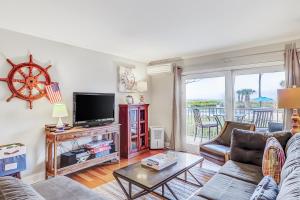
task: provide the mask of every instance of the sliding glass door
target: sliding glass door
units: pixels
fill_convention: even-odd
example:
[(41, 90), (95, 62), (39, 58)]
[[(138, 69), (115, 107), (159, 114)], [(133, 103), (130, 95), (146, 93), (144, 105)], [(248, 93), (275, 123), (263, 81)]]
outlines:
[(185, 137), (185, 145), (188, 151), (195, 151), (199, 146), (202, 143), (215, 138), (223, 126), (225, 120), (231, 120), (241, 122), (254, 123), (260, 131), (268, 131), (273, 122), (277, 128), (282, 126), (283, 122), (283, 110), (277, 109), (277, 89), (284, 87), (285, 76), (282, 65), (273, 67), (261, 68), (247, 70), (235, 70), (220, 72), (186, 75), (183, 76), (183, 83), (182, 87), (183, 93), (182, 99), (183, 105), (182, 115), (183, 120), (182, 127)]

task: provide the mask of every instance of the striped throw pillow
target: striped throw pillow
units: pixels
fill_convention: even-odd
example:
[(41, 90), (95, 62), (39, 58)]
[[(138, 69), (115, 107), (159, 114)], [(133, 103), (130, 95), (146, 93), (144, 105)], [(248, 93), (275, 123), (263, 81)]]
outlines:
[(270, 176), (274, 179), (277, 184), (280, 182), (280, 178), (281, 170), (284, 164), (285, 160), (285, 154), (283, 149), (281, 145), (276, 138), (272, 137), (271, 137), (267, 139), (267, 140), (264, 152), (262, 166), (262, 171), (264, 176)]

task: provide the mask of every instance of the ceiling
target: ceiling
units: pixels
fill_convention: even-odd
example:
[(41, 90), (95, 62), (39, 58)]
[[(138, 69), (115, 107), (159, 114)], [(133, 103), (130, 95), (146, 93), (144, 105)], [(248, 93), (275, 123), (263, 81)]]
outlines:
[(174, 57), (186, 57), (230, 49), (269, 43), (282, 40), (300, 38), (300, 0), (294, 0), (22, 0), (0, 0), (0, 28), (11, 30), (47, 39), (120, 56), (143, 62)]

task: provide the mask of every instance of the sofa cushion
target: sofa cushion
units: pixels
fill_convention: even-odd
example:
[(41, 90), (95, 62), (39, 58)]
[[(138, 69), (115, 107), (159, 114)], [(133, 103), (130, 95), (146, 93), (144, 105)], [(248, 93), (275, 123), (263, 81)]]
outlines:
[(290, 174), (298, 168), (300, 168), (300, 133), (299, 133), (295, 135), (288, 141), (286, 148), (286, 153), (287, 157), (284, 165), (281, 172), (281, 176), (280, 187), (283, 182), (289, 175)]
[(200, 196), (208, 199), (217, 200), (249, 200), (253, 193), (257, 185), (250, 183), (237, 179), (231, 177), (223, 174), (217, 174), (208, 181), (200, 190), (198, 194)]
[(279, 193), (277, 197), (277, 200), (299, 200), (300, 198), (300, 168), (296, 168), (293, 172), (288, 175), (286, 179), (282, 182), (281, 187)]
[(253, 165), (241, 163), (230, 160), (231, 161), (227, 161), (220, 170), (219, 173), (245, 181), (251, 183), (255, 184), (255, 185), (259, 183), (263, 177), (261, 169), (261, 167)]
[(263, 157), (262, 167), (263, 175), (266, 176), (271, 176), (278, 184), (280, 181), (280, 176), (282, 168), (285, 162), (285, 154), (283, 149), (282, 148), (282, 147), (276, 138), (272, 137), (271, 137), (267, 140), (266, 144)]
[(270, 176), (265, 176), (257, 186), (252, 196), (251, 196), (250, 200), (276, 200), (276, 198), (279, 192), (279, 189), (277, 184), (274, 179)]
[(57, 199), (66, 200), (102, 200), (105, 198), (102, 198), (99, 194), (72, 180), (71, 179), (64, 176), (59, 176), (54, 178), (34, 184), (33, 187), (36, 191), (42, 195), (46, 200), (59, 200)]
[(266, 142), (269, 137), (275, 137), (283, 147), (285, 147), (287, 142), (291, 136), (291, 132), (282, 132), (264, 133), (242, 130), (238, 129), (234, 129), (232, 133), (231, 152), (231, 158), (232, 160), (244, 163), (253, 164), (258, 166), (262, 166), (262, 162), (263, 154)]
[(224, 127), (224, 133), (217, 138), (216, 142), (222, 145), (229, 146), (231, 145), (231, 134), (233, 130), (233, 129), (238, 128), (236, 129), (247, 130), (251, 130), (252, 126), (253, 127), (255, 126), (252, 124), (236, 122), (228, 121), (227, 120), (226, 127)]
[(3, 200), (45, 200), (42, 196), (35, 191), (31, 186), (24, 183), (20, 180), (16, 178), (12, 177), (0, 177), (0, 199)]

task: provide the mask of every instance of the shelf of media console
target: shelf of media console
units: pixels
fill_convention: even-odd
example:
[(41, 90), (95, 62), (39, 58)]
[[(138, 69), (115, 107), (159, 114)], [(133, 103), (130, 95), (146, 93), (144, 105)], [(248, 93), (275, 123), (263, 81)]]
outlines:
[[(50, 129), (45, 128), (46, 134), (46, 179), (50, 176), (65, 175), (73, 173), (80, 170), (111, 161), (114, 162), (114, 161), (119, 162), (120, 158), (120, 152), (119, 154), (120, 144), (120, 137), (119, 139), (120, 131), (120, 124), (113, 123), (108, 125), (96, 127), (88, 128), (75, 128), (61, 132), (52, 132), (48, 130)], [(92, 136), (96, 136), (97, 135), (111, 135), (116, 151), (105, 156), (99, 158), (95, 158), (87, 160), (86, 161), (61, 168), (58, 168), (58, 157), (57, 152), (58, 144), (63, 142), (75, 140), (80, 138)]]

